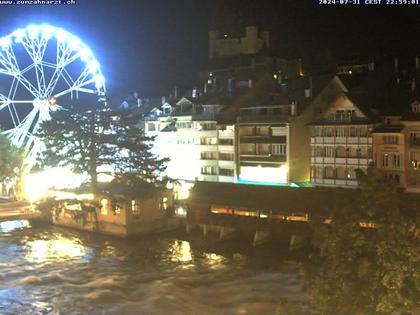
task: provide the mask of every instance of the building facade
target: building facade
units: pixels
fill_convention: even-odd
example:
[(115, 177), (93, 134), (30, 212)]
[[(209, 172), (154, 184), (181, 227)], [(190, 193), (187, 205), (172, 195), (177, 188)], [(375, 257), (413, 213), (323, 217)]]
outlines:
[(254, 183), (289, 184), (289, 138), (290, 129), (289, 126), (289, 120), (290, 116), (295, 115), (296, 109), (295, 105), (272, 105), (270, 106), (263, 106), (243, 108), (240, 110), (237, 122), (237, 148), (238, 154), (237, 165), (238, 181), (245, 183), (249, 182)]
[(381, 125), (374, 129), (373, 134), (374, 160), (375, 166), (389, 178), (395, 181), (395, 183), (404, 188), (409, 192), (420, 192), (420, 102), (413, 102), (408, 111), (401, 116), (393, 116), (395, 117), (384, 116)]
[(367, 113), (363, 111), (343, 92), (328, 103), (328, 108), (323, 114), (321, 118), (315, 121), (310, 124), (311, 134), (311, 181), (314, 186), (357, 187), (356, 170), (366, 171), (372, 160), (372, 140), (371, 131), (374, 123)]
[(234, 182), (235, 176), (235, 148), (234, 144), (235, 124), (218, 124), (218, 116), (223, 106), (219, 104), (206, 104), (185, 98), (181, 98), (168, 114), (160, 115), (146, 115), (145, 120), (145, 131), (146, 135), (155, 137), (154, 153), (160, 157), (170, 159), (167, 165), (166, 175), (174, 179), (190, 182), (201, 181)]

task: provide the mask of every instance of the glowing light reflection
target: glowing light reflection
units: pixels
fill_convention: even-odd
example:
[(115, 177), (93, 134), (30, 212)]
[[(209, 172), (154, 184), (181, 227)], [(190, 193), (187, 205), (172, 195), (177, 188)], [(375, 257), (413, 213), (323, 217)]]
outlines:
[(222, 268), (226, 266), (226, 258), (220, 255), (213, 253), (204, 253), (204, 260), (210, 269), (218, 269)]
[(29, 241), (26, 246), (27, 246), (27, 250), (26, 259), (30, 262), (61, 262), (74, 259), (83, 258), (88, 254), (88, 250), (85, 246), (81, 245), (79, 239), (69, 239), (62, 237), (56, 239), (46, 240), (41, 240)]
[(0, 222), (0, 232), (7, 233), (17, 230), (21, 230), (25, 228), (29, 228), (31, 226), (28, 220), (16, 220), (16, 221), (12, 221)]
[(185, 264), (181, 267), (184, 269), (189, 269), (193, 267), (194, 267), (193, 260), (190, 243), (186, 241), (176, 241), (170, 245), (169, 251), (171, 252), (171, 260), (174, 262), (179, 262)]
[(66, 168), (55, 168), (46, 170), (39, 173), (29, 174), (24, 177), (24, 189), (26, 197), (29, 201), (33, 202), (39, 200), (48, 195), (49, 190), (53, 188), (57, 189), (74, 188), (79, 187), (86, 179), (86, 175), (77, 175), (73, 173), (70, 169)]

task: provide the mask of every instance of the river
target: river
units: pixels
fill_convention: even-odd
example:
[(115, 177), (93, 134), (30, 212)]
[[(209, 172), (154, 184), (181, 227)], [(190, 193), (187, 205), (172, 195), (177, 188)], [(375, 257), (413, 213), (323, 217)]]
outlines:
[(189, 236), (179, 233), (125, 240), (51, 226), (32, 226), (26, 221), (0, 222), (0, 314), (82, 314), (201, 315), (215, 315), (280, 314), (285, 300), (305, 305), (308, 300), (299, 271), (298, 259), (277, 245), (269, 245), (254, 249), (245, 241), (219, 242), (215, 240), (203, 240), (199, 235)]

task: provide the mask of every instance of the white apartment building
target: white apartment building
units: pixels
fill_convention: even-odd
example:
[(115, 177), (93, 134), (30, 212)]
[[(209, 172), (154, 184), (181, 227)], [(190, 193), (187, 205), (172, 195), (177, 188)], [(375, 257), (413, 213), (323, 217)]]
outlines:
[(198, 181), (235, 182), (235, 149), (234, 142), (235, 128), (234, 124), (218, 124), (217, 119), (219, 113), (223, 106), (219, 104), (199, 104), (183, 97), (171, 110), (170, 113), (164, 114), (163, 110), (159, 115), (152, 114), (145, 117), (145, 132), (147, 136), (155, 136), (154, 151), (160, 158), (169, 158), (170, 160), (167, 166), (166, 175), (174, 179), (190, 182)]

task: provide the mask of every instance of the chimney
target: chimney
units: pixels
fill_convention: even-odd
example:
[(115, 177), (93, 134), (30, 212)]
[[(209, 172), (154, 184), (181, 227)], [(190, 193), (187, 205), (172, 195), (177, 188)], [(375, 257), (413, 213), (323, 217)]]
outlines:
[(163, 95), (161, 99), (161, 103), (163, 106), (166, 102), (166, 97), (164, 96)]
[(314, 96), (313, 95), (313, 80), (312, 76), (309, 77), (310, 91), (310, 97)]
[(395, 57), (394, 60), (394, 69), (397, 74), (399, 70), (399, 62), (397, 57)]
[(291, 110), (290, 108), (291, 112), (291, 116), (296, 116), (297, 108), (297, 107), (294, 101), (293, 101), (291, 105)]
[(178, 98), (178, 88), (176, 85), (174, 88), (174, 99), (177, 100)]

